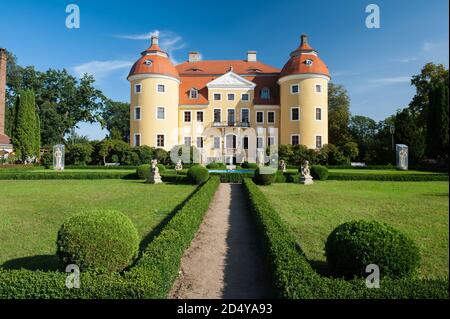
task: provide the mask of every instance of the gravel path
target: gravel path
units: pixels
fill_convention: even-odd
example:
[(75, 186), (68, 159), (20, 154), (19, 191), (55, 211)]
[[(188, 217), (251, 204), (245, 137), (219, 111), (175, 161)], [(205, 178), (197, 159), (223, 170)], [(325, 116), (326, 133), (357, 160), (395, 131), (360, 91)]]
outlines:
[(253, 299), (273, 297), (270, 282), (270, 276), (266, 268), (262, 255), (261, 241), (258, 237), (254, 223), (248, 210), (247, 201), (242, 184), (221, 184), (217, 192), (194, 240), (184, 254), (181, 263), (180, 276), (176, 281), (168, 298), (181, 299), (195, 299), (199, 298), (214, 299), (248, 298)]

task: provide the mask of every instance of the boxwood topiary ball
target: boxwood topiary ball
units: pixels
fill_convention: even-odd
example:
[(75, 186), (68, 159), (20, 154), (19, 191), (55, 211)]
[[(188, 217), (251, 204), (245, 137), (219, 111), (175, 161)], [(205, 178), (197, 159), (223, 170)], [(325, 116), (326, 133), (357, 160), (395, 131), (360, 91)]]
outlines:
[(420, 256), (419, 251), (415, 243), (397, 230), (386, 224), (379, 223), (375, 221), (351, 221), (338, 226), (328, 237), (326, 242), (325, 249), (328, 264), (332, 273), (336, 276), (350, 278), (357, 276), (368, 276), (365, 272), (366, 267), (370, 264), (375, 264), (379, 266), (381, 276), (387, 276), (393, 278), (398, 278), (411, 275), (419, 265), (420, 261)]
[(75, 264), (83, 270), (109, 271), (107, 272), (120, 271), (130, 265), (138, 253), (139, 245), (139, 237), (136, 228), (129, 218), (120, 212), (105, 210), (94, 210), (80, 213), (69, 218), (65, 221), (58, 232), (57, 245), (57, 253), (62, 262), (66, 265), (71, 264)]
[(317, 180), (327, 180), (329, 175), (329, 173), (327, 167), (320, 165), (312, 165), (310, 171), (312, 177)]
[(187, 174), (189, 181), (193, 184), (199, 185), (204, 183), (205, 182), (209, 179), (209, 173), (208, 169), (200, 165), (194, 165), (188, 170)]

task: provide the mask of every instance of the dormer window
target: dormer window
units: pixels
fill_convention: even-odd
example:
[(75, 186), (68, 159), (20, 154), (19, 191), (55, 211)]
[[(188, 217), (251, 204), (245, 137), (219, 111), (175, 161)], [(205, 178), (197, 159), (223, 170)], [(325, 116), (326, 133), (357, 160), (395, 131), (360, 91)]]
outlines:
[(262, 89), (261, 89), (260, 93), (260, 97), (262, 100), (266, 100), (270, 99), (270, 89), (268, 88), (264, 88)]
[(198, 68), (190, 68), (192, 69), (188, 69), (185, 71), (190, 72), (201, 72), (202, 70)]
[(148, 59), (144, 61), (144, 64), (147, 66), (152, 66), (153, 62), (152, 60)]
[(308, 66), (312, 66), (313, 64), (313, 60), (309, 59), (307, 59), (306, 61), (305, 59), (305, 64)]
[(189, 98), (192, 99), (198, 99), (198, 89), (194, 88), (191, 88), (189, 92)]
[(255, 68), (251, 68), (246, 71), (249, 73), (260, 73), (263, 72), (259, 69)]

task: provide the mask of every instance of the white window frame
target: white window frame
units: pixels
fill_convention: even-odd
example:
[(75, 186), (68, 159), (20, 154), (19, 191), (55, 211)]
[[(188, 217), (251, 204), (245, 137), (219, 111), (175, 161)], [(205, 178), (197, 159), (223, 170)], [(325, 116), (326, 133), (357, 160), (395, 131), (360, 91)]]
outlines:
[[(260, 124), (264, 124), (265, 116), (264, 111), (256, 111), (255, 114), (255, 123)], [(260, 123), (258, 120), (258, 113), (262, 113), (262, 120)]]
[[(275, 136), (267, 136), (267, 145), (268, 147), (276, 145)], [(271, 145), (269, 142), (270, 139), (273, 139), (273, 143)]]
[[(259, 150), (264, 150), (265, 148), (265, 141), (263, 136), (257, 136), (256, 139), (256, 149)], [(258, 147), (258, 140), (261, 140), (262, 141), (261, 145), (262, 143), (262, 147)]]
[[(293, 145), (298, 145), (302, 144), (300, 142), (300, 134), (291, 134), (290, 139), (290, 144)], [(298, 137), (298, 144), (293, 144), (293, 137)]]
[[(320, 122), (323, 120), (323, 108), (321, 107), (316, 107), (315, 110), (314, 114), (315, 120), (315, 121)], [(317, 110), (320, 109), (320, 119), (317, 119)]]
[[(164, 148), (166, 143), (164, 142), (166, 141), (165, 134), (160, 133), (156, 133), (155, 138), (156, 138), (156, 142), (155, 144), (157, 148)], [(158, 136), (163, 136), (163, 145), (161, 146), (158, 145)]]
[[(290, 121), (292, 122), (296, 122), (300, 121), (301, 113), (300, 115), (301, 110), (300, 112), (300, 107), (296, 106), (295, 107), (291, 107), (290, 110)], [(293, 111), (294, 109), (298, 109), (298, 119), (294, 120), (293, 117)]]
[[(196, 122), (199, 123), (204, 123), (204, 111), (196, 111)], [(200, 114), (202, 114), (202, 121), (199, 121), (198, 118), (198, 114), (202, 113)]]
[[(212, 119), (213, 123), (221, 123), (222, 121), (222, 109), (220, 108), (214, 108), (213, 111), (212, 115)], [(215, 122), (215, 111), (218, 110), (220, 111), (220, 120), (219, 122)]]
[[(219, 136), (214, 136), (213, 139), (213, 149), (221, 149), (221, 137)], [(219, 142), (217, 143), (219, 144), (217, 148), (216, 146), (216, 140), (217, 138)]]
[[(317, 94), (322, 94), (323, 92), (323, 85), (319, 83), (316, 83), (314, 87), (314, 92)], [(320, 92), (317, 91), (317, 86), (320, 86)]]
[[(140, 94), (142, 91), (142, 84), (135, 84), (134, 87), (134, 93), (136, 94)], [(137, 87), (138, 88), (139, 87), (140, 88), (138, 93)]]
[[(250, 141), (249, 136), (243, 136), (242, 139), (242, 149), (244, 150), (248, 150), (250, 147)], [(247, 139), (247, 148), (245, 148), (245, 145), (244, 140)]]
[[(192, 146), (192, 136), (184, 136), (183, 139), (183, 144), (184, 146), (188, 146), (188, 147)], [(186, 139), (189, 139), (190, 143), (188, 144), (186, 143)]]
[[(220, 93), (213, 93), (213, 101), (221, 101), (222, 99), (222, 94)], [(220, 96), (219, 97), (219, 99), (215, 99), (216, 95)]]
[[(142, 107), (140, 106), (135, 106), (134, 111), (134, 120), (139, 121), (142, 119)], [(139, 109), (139, 114), (140, 116), (138, 120), (137, 116), (137, 109)]]
[[(271, 96), (271, 91), (269, 87), (263, 87), (260, 91), (260, 99), (263, 100), (270, 100)], [(267, 90), (268, 94), (267, 93), (267, 98), (263, 98), (263, 94), (261, 93), (265, 90)]]
[(240, 122), (244, 123), (243, 118), (243, 110), (247, 110), (248, 112), (248, 123), (252, 122), (251, 121), (251, 112), (249, 108), (241, 108), (240, 115)]
[[(314, 143), (315, 147), (315, 149), (322, 149), (324, 144), (323, 143), (323, 136), (319, 134), (317, 135), (315, 135)], [(320, 137), (321, 139), (321, 146), (319, 147), (317, 147), (317, 137)]]
[[(250, 94), (248, 93), (242, 93), (241, 96), (241, 101), (245, 102), (249, 102), (250, 100)], [(246, 100), (244, 100), (244, 95), (245, 95), (249, 98)]]
[[(166, 85), (162, 83), (157, 83), (156, 86), (156, 92), (159, 94), (165, 94), (167, 92), (166, 87)], [(159, 87), (160, 85), (163, 86), (164, 90), (165, 91), (161, 92), (159, 91)]]
[[(204, 140), (202, 136), (198, 136), (197, 138), (196, 136), (196, 145), (197, 149), (203, 149), (204, 147)], [(199, 146), (199, 139), (201, 139), (201, 146)]]
[[(228, 93), (226, 94), (227, 98), (227, 101), (235, 101), (236, 99), (236, 94), (234, 93)], [(233, 97), (233, 99), (230, 99), (230, 95), (234, 96)]]
[[(199, 95), (199, 90), (195, 88), (191, 88), (189, 92), (189, 99), (193, 100), (197, 100)], [(195, 92), (196, 96), (197, 97), (192, 97), (192, 93)]]
[(234, 111), (234, 121), (235, 123), (237, 118), (236, 115), (236, 109), (234, 108), (227, 108), (226, 117), (227, 117), (226, 120), (227, 124), (229, 121), (229, 111), (232, 110)]
[[(183, 110), (183, 123), (192, 123), (192, 111), (185, 110), (184, 112)], [(186, 113), (190, 113), (190, 121), (186, 121)]]
[[(297, 82), (296, 84), (291, 84), (290, 89), (290, 94), (293, 95), (298, 95), (300, 91), (300, 86)], [(293, 87), (296, 86), (297, 86), (297, 92), (293, 92)]]
[[(271, 124), (275, 124), (276, 122), (276, 112), (274, 111), (267, 111), (267, 123)], [(269, 113), (273, 113), (274, 115), (274, 120), (273, 122), (269, 122)]]
[[(166, 118), (166, 107), (162, 106), (157, 106), (156, 109), (156, 120), (160, 120), (159, 121), (167, 119)], [(164, 111), (164, 118), (162, 118), (162, 119), (158, 117), (159, 113), (158, 115), (158, 111), (161, 107)]]
[[(135, 147), (141, 146), (142, 145), (141, 134), (142, 133), (135, 133), (133, 139), (133, 143)], [(136, 141), (136, 137), (139, 136), (139, 145), (137, 145)]]

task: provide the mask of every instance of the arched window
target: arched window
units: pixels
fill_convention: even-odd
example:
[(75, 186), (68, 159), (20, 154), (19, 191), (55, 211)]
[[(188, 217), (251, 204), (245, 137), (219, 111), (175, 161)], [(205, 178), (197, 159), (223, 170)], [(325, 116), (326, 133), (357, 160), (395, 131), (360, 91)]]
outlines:
[(270, 99), (270, 89), (266, 87), (264, 88), (262, 88), (260, 92), (260, 97), (262, 100), (266, 100)]
[(199, 89), (193, 88), (190, 89), (189, 98), (192, 99), (198, 99), (198, 90)]

